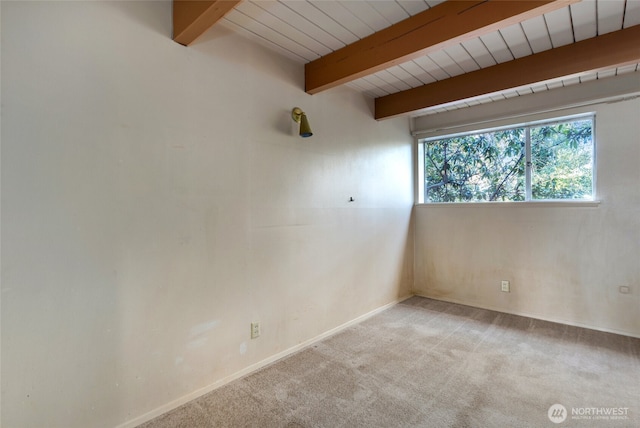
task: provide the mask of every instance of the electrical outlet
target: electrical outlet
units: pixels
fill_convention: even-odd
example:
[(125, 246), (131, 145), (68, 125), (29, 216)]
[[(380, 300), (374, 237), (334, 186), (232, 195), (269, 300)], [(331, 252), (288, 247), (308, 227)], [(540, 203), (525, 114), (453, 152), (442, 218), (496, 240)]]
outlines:
[(630, 287), (626, 286), (620, 286), (619, 288), (619, 292), (623, 294), (629, 294), (631, 292)]
[(251, 325), (251, 339), (254, 339), (259, 337), (260, 335), (260, 326), (259, 322), (252, 322)]
[(506, 280), (502, 280), (501, 283), (501, 291), (504, 292), (510, 292), (510, 282)]

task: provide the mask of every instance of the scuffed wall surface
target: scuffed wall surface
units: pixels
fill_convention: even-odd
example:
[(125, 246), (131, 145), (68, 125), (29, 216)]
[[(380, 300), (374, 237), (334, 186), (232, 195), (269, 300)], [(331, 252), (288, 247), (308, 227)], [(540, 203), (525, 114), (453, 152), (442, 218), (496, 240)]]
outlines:
[[(596, 114), (597, 164), (597, 197), (602, 203), (596, 207), (565, 207), (554, 205), (511, 205), (419, 206), (416, 210), (416, 289), (417, 294), (508, 312), (527, 315), (640, 337), (640, 187), (639, 100), (635, 99), (622, 102), (593, 106)], [(500, 283), (502, 279), (511, 281), (511, 293), (500, 293)], [(631, 294), (619, 294), (619, 286), (630, 286)]]
[[(371, 101), (344, 87), (310, 97), (303, 92), (303, 68), (219, 26), (188, 49), (170, 41), (171, 2), (2, 2), (2, 427), (110, 427), (130, 421), (408, 294), (413, 280), (411, 140), (406, 119), (373, 121)], [(297, 105), (307, 112), (315, 136), (309, 139), (298, 138), (289, 111)], [(261, 338), (249, 340), (250, 322), (261, 322)]]

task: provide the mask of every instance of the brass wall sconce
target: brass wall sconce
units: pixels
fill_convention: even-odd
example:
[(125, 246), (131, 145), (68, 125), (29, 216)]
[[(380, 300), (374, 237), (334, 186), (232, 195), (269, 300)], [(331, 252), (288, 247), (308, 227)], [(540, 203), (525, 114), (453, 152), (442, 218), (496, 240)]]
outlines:
[(309, 137), (313, 135), (306, 115), (299, 107), (295, 107), (292, 111), (291, 115), (294, 121), (299, 124), (299, 135), (304, 138)]

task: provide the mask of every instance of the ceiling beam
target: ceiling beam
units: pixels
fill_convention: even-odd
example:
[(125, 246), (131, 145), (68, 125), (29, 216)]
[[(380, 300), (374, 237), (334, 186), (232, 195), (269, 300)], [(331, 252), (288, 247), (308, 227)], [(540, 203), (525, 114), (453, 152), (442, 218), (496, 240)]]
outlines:
[(383, 119), (431, 107), (559, 78), (569, 77), (613, 67), (640, 62), (640, 24), (628, 28), (528, 56), (436, 82), (375, 99), (375, 119)]
[(477, 0), (471, 1), (449, 0), (442, 3), (311, 62), (305, 64), (305, 89), (307, 93), (313, 94), (354, 80), (359, 78), (461, 42), (566, 6), (579, 0), (502, 1), (498, 0)]
[(190, 44), (194, 41), (237, 5), (242, 0), (173, 0), (173, 40), (186, 46)]
[(416, 117), (413, 122), (413, 134), (425, 138), (446, 134), (457, 134), (471, 130), (486, 129), (493, 128), (507, 124), (522, 123), (525, 117), (553, 112), (556, 116), (560, 116), (558, 111), (589, 106), (600, 103), (613, 102), (640, 96), (640, 72), (631, 72), (618, 76), (613, 76), (535, 93), (525, 96), (518, 96), (488, 103), (475, 105), (467, 108), (453, 110), (431, 115), (425, 115)]

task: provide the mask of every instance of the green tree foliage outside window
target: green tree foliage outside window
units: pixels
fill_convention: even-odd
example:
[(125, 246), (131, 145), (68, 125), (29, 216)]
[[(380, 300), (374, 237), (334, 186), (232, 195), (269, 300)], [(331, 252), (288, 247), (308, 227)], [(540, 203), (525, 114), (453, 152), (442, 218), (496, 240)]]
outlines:
[[(424, 142), (424, 158), (425, 202), (472, 202), (576, 199), (591, 199), (593, 192), (593, 141), (592, 137), (593, 119), (589, 118), (566, 122), (515, 128), (490, 132), (448, 137)], [(531, 182), (527, 182), (526, 165), (531, 167)], [(530, 144), (530, 159), (527, 159), (527, 144)]]
[(592, 120), (581, 120), (572, 122), (531, 128), (532, 168), (532, 199), (536, 200), (555, 199), (591, 199), (593, 192), (592, 185), (593, 163)]

